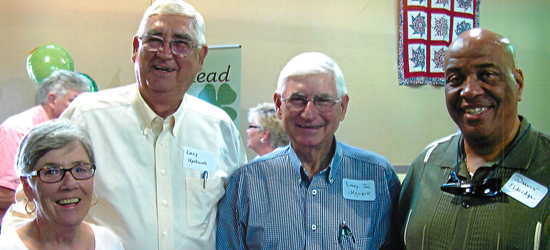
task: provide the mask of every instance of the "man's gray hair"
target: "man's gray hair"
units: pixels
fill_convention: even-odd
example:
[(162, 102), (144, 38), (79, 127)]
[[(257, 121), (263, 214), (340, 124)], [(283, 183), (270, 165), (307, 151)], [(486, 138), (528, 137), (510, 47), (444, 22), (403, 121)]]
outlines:
[(179, 0), (157, 0), (146, 10), (141, 20), (136, 36), (140, 37), (144, 35), (147, 23), (152, 16), (157, 15), (179, 15), (192, 18), (192, 32), (194, 33), (194, 37), (197, 39), (198, 45), (202, 45), (206, 43), (205, 36), (205, 26), (203, 18), (201, 14), (191, 5), (183, 1)]
[(338, 97), (341, 97), (347, 94), (347, 91), (343, 74), (337, 63), (331, 58), (324, 54), (317, 52), (306, 52), (296, 56), (289, 61), (282, 70), (278, 79), (276, 92), (280, 95), (282, 95), (289, 79), (289, 78), (300, 77), (305, 77), (318, 74), (326, 74), (330, 76), (334, 79), (336, 86)]
[(90, 85), (91, 81), (89, 79), (78, 73), (65, 70), (56, 70), (48, 77), (44, 79), (40, 86), (38, 90), (37, 99), (38, 104), (42, 104), (43, 105), (47, 103), (47, 97), (50, 92), (54, 93), (58, 98), (62, 98), (67, 92), (67, 90), (72, 90), (82, 92), (86, 92), (90, 90)]

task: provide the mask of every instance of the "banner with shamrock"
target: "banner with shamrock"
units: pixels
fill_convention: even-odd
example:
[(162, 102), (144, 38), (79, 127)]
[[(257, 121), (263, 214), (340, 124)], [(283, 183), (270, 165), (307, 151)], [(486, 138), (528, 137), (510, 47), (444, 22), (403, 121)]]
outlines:
[(419, 85), (423, 84), (438, 85), (444, 85), (444, 58), (446, 51), (452, 40), (465, 31), (479, 26), (479, 5), (481, 0), (401, 0), (399, 35), (398, 78), (400, 85)]
[(209, 51), (204, 63), (202, 71), (198, 73), (194, 82), (191, 86), (187, 93), (198, 97), (224, 110), (232, 119), (236, 126), (240, 129), (240, 104), (241, 82), (241, 45), (226, 45), (224, 46), (209, 46)]

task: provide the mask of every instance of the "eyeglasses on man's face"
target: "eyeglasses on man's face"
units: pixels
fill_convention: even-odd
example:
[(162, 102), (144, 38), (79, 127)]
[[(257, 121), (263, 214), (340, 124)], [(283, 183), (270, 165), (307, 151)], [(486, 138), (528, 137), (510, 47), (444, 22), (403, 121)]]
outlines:
[(318, 111), (324, 113), (332, 111), (336, 103), (340, 103), (341, 99), (336, 100), (333, 98), (326, 96), (315, 96), (312, 98), (308, 98), (302, 95), (297, 95), (293, 94), (286, 98), (281, 98), (286, 104), (287, 109), (292, 112), (298, 112), (303, 110), (307, 105), (309, 101), (312, 101)]
[(40, 180), (46, 183), (55, 183), (61, 181), (64, 177), (66, 172), (70, 172), (74, 179), (79, 180), (83, 180), (88, 179), (94, 176), (96, 168), (94, 164), (90, 163), (78, 163), (71, 168), (67, 169), (57, 166), (45, 166), (38, 170), (32, 171), (29, 176), (38, 176)]
[[(186, 56), (190, 55), (193, 51), (193, 49), (197, 48), (201, 45), (193, 45), (192, 40), (180, 39), (176, 39), (169, 42), (170, 48), (172, 53), (176, 55), (182, 56)], [(144, 49), (148, 51), (156, 52), (162, 49), (165, 43), (164, 38), (156, 35), (145, 35), (141, 37), (137, 37), (142, 41), (143, 50)]]

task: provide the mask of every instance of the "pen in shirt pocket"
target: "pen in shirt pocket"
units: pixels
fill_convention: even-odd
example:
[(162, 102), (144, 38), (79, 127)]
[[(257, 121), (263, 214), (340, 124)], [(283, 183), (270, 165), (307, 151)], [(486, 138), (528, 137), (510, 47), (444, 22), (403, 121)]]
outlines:
[(204, 171), (203, 174), (202, 179), (203, 177), (203, 189), (207, 189), (206, 188), (208, 177), (208, 171)]
[(340, 227), (338, 234), (338, 243), (341, 244), (344, 237), (350, 237), (353, 243), (355, 244), (355, 239), (351, 230), (347, 225), (345, 221), (344, 220)]

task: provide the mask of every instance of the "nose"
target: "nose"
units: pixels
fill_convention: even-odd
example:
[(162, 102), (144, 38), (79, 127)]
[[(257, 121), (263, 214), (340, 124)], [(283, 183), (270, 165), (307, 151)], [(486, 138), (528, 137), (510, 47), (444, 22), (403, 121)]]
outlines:
[(306, 120), (313, 120), (318, 116), (319, 112), (315, 106), (313, 100), (308, 100), (308, 101), (304, 109), (302, 110), (301, 117)]
[(75, 179), (70, 171), (66, 172), (65, 173), (65, 174), (62, 180), (61, 179), (62, 185), (61, 184), (60, 188), (66, 190), (70, 190), (74, 189), (78, 186), (77, 184), (78, 180)]
[(466, 78), (464, 85), (465, 83), (463, 90), (462, 88), (461, 95), (462, 97), (468, 99), (472, 99), (484, 93), (484, 91), (481, 85), (481, 82), (476, 76), (470, 75)]
[(163, 45), (161, 46), (157, 52), (157, 55), (163, 59), (169, 59), (173, 57), (173, 55), (171, 49), (171, 42), (169, 42), (165, 41)]

